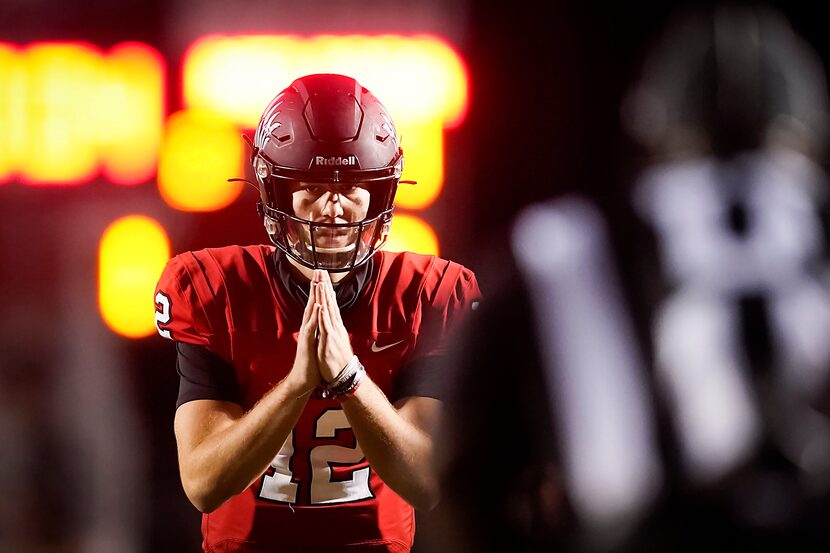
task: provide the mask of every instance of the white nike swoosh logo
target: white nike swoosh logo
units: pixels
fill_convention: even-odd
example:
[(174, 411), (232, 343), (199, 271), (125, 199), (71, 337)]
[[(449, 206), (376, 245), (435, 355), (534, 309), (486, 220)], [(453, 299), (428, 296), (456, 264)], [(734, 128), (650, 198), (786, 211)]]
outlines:
[(391, 344), (380, 347), (378, 346), (376, 341), (371, 344), (371, 351), (376, 353), (380, 352), (404, 342), (404, 340), (400, 340)]

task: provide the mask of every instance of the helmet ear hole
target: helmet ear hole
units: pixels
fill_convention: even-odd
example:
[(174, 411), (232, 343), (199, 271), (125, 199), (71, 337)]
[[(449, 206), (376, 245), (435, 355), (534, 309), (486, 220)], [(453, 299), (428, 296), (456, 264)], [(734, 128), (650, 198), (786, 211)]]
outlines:
[(268, 217), (264, 217), (264, 225), (266, 230), (268, 234), (274, 235), (278, 234), (279, 230), (279, 225), (275, 219)]
[(257, 155), (253, 159), (253, 166), (255, 174), (259, 182), (264, 184), (265, 180), (269, 175), (270, 171), (268, 167), (267, 163), (261, 156)]

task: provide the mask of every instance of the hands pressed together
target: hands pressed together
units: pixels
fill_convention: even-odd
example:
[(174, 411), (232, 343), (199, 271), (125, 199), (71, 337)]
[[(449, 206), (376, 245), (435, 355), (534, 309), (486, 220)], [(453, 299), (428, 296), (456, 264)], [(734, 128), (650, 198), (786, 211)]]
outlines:
[(341, 317), (334, 290), (328, 272), (324, 270), (314, 270), (310, 284), (309, 298), (303, 316), (298, 338), (297, 352), (291, 376), (300, 380), (304, 391), (310, 391), (322, 383), (331, 382), (352, 358), (353, 354), (348, 334)]

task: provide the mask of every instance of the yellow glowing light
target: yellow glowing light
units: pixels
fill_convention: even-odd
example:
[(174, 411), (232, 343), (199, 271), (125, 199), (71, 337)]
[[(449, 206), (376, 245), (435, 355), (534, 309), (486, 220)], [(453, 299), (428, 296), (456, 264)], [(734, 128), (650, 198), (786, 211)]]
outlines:
[(392, 220), (392, 227), (388, 240), (382, 249), (393, 252), (408, 251), (425, 254), (439, 255), (439, 242), (435, 232), (429, 224), (420, 218), (412, 215), (404, 214), (395, 214)]
[(11, 45), (0, 43), (0, 183), (8, 180), (16, 169), (19, 156), (19, 148), (20, 136), (24, 127), (21, 123), (23, 108), (20, 102), (25, 95), (21, 92), (22, 84), (22, 74), (19, 57), (16, 48)]
[(164, 61), (156, 51), (143, 44), (127, 43), (116, 46), (106, 55), (91, 45), (78, 42), (43, 42), (20, 48), (0, 45), (0, 170), (0, 181), (16, 174), (25, 183), (40, 185), (72, 185), (91, 180), (102, 170), (111, 181), (121, 184), (133, 184), (149, 180), (154, 174), (164, 114)]
[(444, 40), (430, 35), (402, 36), (324, 35), (308, 37), (251, 35), (247, 36), (210, 36), (197, 41), (186, 54), (183, 72), (184, 100), (188, 107), (206, 109), (222, 115), (243, 128), (255, 128), (262, 111), (272, 97), (297, 77), (311, 73), (332, 72), (353, 76), (376, 95), (390, 111), (402, 136), (406, 159), (405, 178), (418, 181), (419, 185), (407, 190), (397, 200), (399, 206), (415, 209), (427, 207), (440, 193), (443, 182), (443, 130), (457, 126), (464, 118), (467, 109), (468, 79), (461, 57)]
[(102, 63), (100, 53), (91, 46), (80, 43), (42, 43), (32, 45), (21, 53), (25, 70), (24, 81), (25, 96), (23, 100), (26, 131), (20, 138), (22, 149), (19, 169), (22, 179), (32, 184), (75, 184), (92, 178), (96, 174), (98, 157), (95, 139), (99, 117), (94, 99), (95, 86), (99, 81)]
[(170, 116), (160, 152), (158, 175), (158, 186), (162, 197), (171, 207), (186, 211), (208, 211), (220, 209), (232, 203), (240, 194), (242, 185), (238, 183), (228, 183), (226, 178), (243, 174), (244, 144), (237, 128), (226, 119), (206, 111), (184, 110)]
[(444, 39), (429, 35), (406, 36), (390, 35), (324, 35), (308, 37), (285, 35), (256, 35), (230, 36), (212, 35), (195, 42), (185, 56), (183, 74), (184, 100), (187, 107), (209, 109), (223, 114), (242, 127), (251, 128), (255, 126), (262, 111), (274, 94), (300, 75), (323, 72), (337, 72), (353, 76), (380, 98), (396, 119), (440, 119), (445, 127), (454, 127), (462, 121), (467, 107), (467, 73), (461, 58)]
[(165, 104), (163, 95), (165, 62), (158, 52), (146, 45), (138, 43), (124, 43), (113, 48), (105, 60), (103, 80), (99, 86), (98, 137), (105, 175), (110, 181), (120, 184), (132, 184), (149, 181), (155, 173), (165, 114)]
[(114, 221), (104, 232), (99, 245), (99, 309), (105, 323), (116, 333), (131, 338), (138, 338), (148, 336), (155, 332), (153, 293), (157, 281), (170, 255), (169, 240), (162, 226), (153, 219), (139, 215), (130, 215)]
[(291, 74), (293, 68), (287, 56), (280, 55), (281, 51), (288, 53), (296, 51), (300, 39), (287, 36), (262, 36), (218, 37), (211, 36), (202, 39), (193, 44), (185, 56), (183, 71), (184, 103), (189, 108), (209, 110), (221, 114), (239, 126), (245, 128), (254, 128), (263, 110), (276, 92), (287, 86), (286, 76)]
[(405, 159), (403, 179), (417, 181), (416, 185), (400, 184), (394, 201), (397, 206), (412, 209), (421, 209), (431, 204), (440, 195), (444, 174), (444, 150), (443, 133), (439, 121), (435, 120), (412, 121), (408, 120), (398, 124), (397, 129), (400, 137)]

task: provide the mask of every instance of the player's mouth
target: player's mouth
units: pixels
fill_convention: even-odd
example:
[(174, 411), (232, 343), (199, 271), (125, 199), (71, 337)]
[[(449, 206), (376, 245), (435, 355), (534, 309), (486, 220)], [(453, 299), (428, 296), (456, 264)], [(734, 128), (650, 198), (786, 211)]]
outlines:
[(317, 228), (314, 233), (315, 239), (315, 245), (318, 250), (330, 249), (338, 251), (342, 249), (342, 251), (347, 251), (354, 248), (354, 240), (357, 229), (351, 228), (344, 229), (340, 228)]

